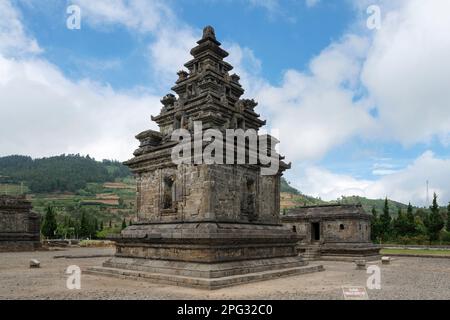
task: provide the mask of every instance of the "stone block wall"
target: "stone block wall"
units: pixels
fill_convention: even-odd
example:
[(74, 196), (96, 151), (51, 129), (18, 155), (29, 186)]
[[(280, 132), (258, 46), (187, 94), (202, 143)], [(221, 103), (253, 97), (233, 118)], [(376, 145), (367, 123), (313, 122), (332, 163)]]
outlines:
[(167, 167), (139, 174), (137, 178), (137, 200), (138, 216), (141, 221), (162, 222), (185, 221), (197, 221), (214, 220), (236, 222), (248, 222), (279, 223), (279, 200), (280, 176), (261, 176), (258, 168), (249, 166), (227, 165), (180, 165), (176, 167)]
[(340, 219), (335, 221), (324, 221), (322, 227), (322, 232), (325, 242), (370, 242), (370, 223), (364, 220), (348, 219)]
[(31, 211), (32, 207), (30, 202), (23, 197), (0, 196), (0, 251), (12, 251), (33, 250), (40, 246), (40, 216), (37, 214)]

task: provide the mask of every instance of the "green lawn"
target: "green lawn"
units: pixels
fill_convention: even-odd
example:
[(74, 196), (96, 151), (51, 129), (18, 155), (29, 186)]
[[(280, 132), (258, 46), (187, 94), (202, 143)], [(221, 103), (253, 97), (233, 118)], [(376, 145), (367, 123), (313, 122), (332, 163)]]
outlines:
[(423, 249), (382, 249), (380, 254), (388, 254), (403, 255), (407, 255), (411, 254), (416, 255), (427, 255), (446, 256), (450, 256), (450, 250), (437, 250), (429, 249), (431, 250)]

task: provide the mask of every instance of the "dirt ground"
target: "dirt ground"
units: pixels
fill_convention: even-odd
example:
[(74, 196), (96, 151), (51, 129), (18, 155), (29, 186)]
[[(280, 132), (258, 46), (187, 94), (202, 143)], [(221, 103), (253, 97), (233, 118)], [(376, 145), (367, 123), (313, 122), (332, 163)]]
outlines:
[[(177, 287), (146, 282), (88, 275), (82, 274), (80, 290), (70, 290), (65, 286), (68, 275), (64, 274), (68, 266), (77, 264), (82, 270), (88, 267), (101, 265), (107, 258), (103, 257), (95, 258), (55, 259), (54, 256), (69, 255), (84, 256), (113, 254), (113, 249), (84, 248), (76, 248), (62, 251), (49, 251), (21, 253), (0, 253), (0, 299), (164, 299), (183, 299), (187, 300), (210, 299), (236, 299), (240, 300), (259, 299), (285, 300), (290, 299), (302, 300), (307, 299), (343, 299), (342, 286), (357, 286), (364, 287), (369, 276), (364, 270), (356, 270), (354, 263), (342, 262), (313, 262), (323, 264), (326, 270), (323, 272), (277, 279), (211, 291)], [(408, 258), (394, 258), (390, 265), (377, 264), (381, 269), (381, 290), (368, 290), (369, 299), (443, 299), (450, 300), (450, 259), (440, 258)], [(29, 269), (29, 259), (38, 259), (41, 263), (41, 269)]]

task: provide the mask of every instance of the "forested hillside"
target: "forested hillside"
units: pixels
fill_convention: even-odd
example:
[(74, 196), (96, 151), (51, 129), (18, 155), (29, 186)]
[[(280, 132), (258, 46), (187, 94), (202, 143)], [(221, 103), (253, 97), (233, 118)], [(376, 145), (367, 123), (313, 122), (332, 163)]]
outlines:
[(130, 171), (119, 162), (106, 160), (99, 162), (89, 156), (71, 155), (64, 155), (47, 158), (37, 159), (33, 159), (27, 156), (22, 156), (14, 155), (0, 158), (0, 182), (7, 183), (24, 183), (32, 193), (65, 192), (74, 192), (85, 187), (89, 182), (101, 183), (109, 181), (113, 181), (117, 178), (122, 178), (130, 175)]

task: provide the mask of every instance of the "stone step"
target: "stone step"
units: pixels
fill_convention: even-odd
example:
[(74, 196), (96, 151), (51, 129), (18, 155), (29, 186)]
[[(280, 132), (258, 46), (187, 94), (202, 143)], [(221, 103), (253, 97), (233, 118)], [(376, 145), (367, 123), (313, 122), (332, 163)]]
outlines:
[(268, 280), (281, 277), (324, 271), (323, 265), (310, 265), (298, 267), (290, 268), (268, 271), (252, 273), (241, 275), (210, 279), (206, 278), (199, 278), (165, 274), (159, 273), (152, 273), (137, 271), (103, 267), (93, 267), (84, 271), (84, 274), (117, 277), (136, 280), (144, 280), (162, 284), (186, 286), (195, 288), (212, 290), (242, 284), (258, 281)]
[(218, 263), (216, 264), (201, 264), (189, 262), (146, 259), (138, 259), (116, 256), (103, 263), (102, 267), (117, 269), (121, 269), (139, 271), (150, 273), (162, 274), (200, 278), (219, 278), (245, 274), (298, 267), (306, 265), (302, 258), (297, 256), (291, 257), (251, 260)]
[(305, 251), (303, 254), (303, 256), (304, 260), (309, 261), (315, 260), (320, 258), (321, 256), (321, 245), (319, 244), (312, 244), (305, 247)]

